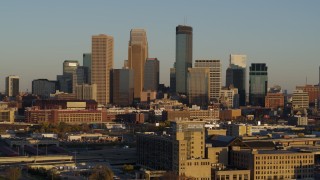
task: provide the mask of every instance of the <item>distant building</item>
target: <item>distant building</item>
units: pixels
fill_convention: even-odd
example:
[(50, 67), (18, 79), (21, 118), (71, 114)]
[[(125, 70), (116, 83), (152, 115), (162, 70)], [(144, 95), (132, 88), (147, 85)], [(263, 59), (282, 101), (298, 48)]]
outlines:
[(171, 93), (175, 93), (176, 91), (176, 73), (175, 68), (170, 68), (170, 91)]
[(227, 108), (239, 108), (239, 98), (238, 89), (236, 88), (231, 87), (227, 88), (222, 88), (220, 94), (220, 103), (226, 105)]
[(294, 110), (297, 109), (309, 108), (309, 97), (308, 92), (305, 92), (301, 90), (295, 90), (292, 95), (292, 107)]
[(188, 81), (187, 85), (188, 93), (189, 104), (191, 105), (206, 106), (210, 103), (208, 102), (209, 98), (209, 92), (210, 72), (210, 68), (200, 68), (194, 67), (196, 68), (188, 68)]
[(292, 116), (294, 117), (290, 117), (288, 120), (288, 124), (290, 125), (299, 126), (307, 126), (308, 124), (308, 117), (306, 116)]
[(87, 67), (88, 71), (88, 78), (87, 76), (88, 81), (87, 84), (91, 84), (91, 74), (92, 64), (91, 66), (92, 62), (91, 53), (84, 53), (83, 56), (83, 67)]
[(113, 67), (114, 55), (114, 41), (113, 37), (108, 35), (100, 34), (101, 35), (96, 35), (92, 36), (92, 42), (91, 65), (91, 83), (97, 85), (97, 102), (100, 104), (105, 105), (109, 103), (110, 103), (110, 96), (111, 92), (110, 81), (110, 71)]
[(158, 90), (159, 82), (159, 76), (160, 78), (159, 69), (159, 62), (157, 58), (147, 58), (147, 59), (144, 65), (144, 86), (143, 91), (148, 91), (148, 90), (152, 91), (156, 91)]
[(316, 86), (310, 85), (307, 85), (303, 86), (296, 86), (296, 90), (301, 90), (308, 93), (309, 99), (309, 103), (313, 103), (311, 104), (315, 105), (313, 104), (320, 100), (320, 86), (314, 85)]
[(284, 107), (284, 95), (281, 93), (267, 93), (267, 95), (265, 97), (265, 107), (268, 108), (276, 109), (281, 108), (283, 109)]
[(55, 93), (58, 88), (58, 84), (57, 81), (51, 81), (47, 79), (37, 79), (32, 81), (32, 94), (37, 95), (44, 99), (46, 99), (50, 97), (50, 93), (51, 94)]
[(249, 99), (250, 105), (257, 106), (264, 106), (265, 104), (265, 97), (267, 93), (268, 83), (268, 68), (265, 63), (252, 63), (250, 67), (249, 78), (250, 76), (249, 85)]
[(241, 117), (241, 109), (227, 109), (225, 110), (221, 110), (219, 116), (220, 114), (220, 119), (223, 120), (234, 120), (238, 118), (239, 117)]
[(16, 110), (13, 108), (8, 108), (4, 109), (0, 109), (0, 122), (14, 123), (15, 118), (15, 114)]
[(246, 55), (237, 55), (231, 54), (230, 57), (230, 62), (229, 66), (226, 71), (226, 85), (224, 86), (228, 87), (232, 86), (238, 89), (239, 97), (239, 105), (241, 106), (245, 106), (246, 104), (246, 79), (246, 63), (247, 59)]
[(227, 125), (227, 135), (230, 136), (238, 137), (241, 136), (251, 136), (252, 134), (252, 130), (251, 125), (239, 124), (229, 124), (231, 125)]
[(11, 75), (6, 77), (5, 86), (6, 87), (5, 92), (6, 96), (10, 97), (14, 97), (18, 95), (19, 95), (19, 76), (18, 76)]
[(80, 85), (76, 85), (75, 90), (76, 98), (80, 100), (95, 100), (96, 102), (97, 98), (97, 85), (95, 84), (90, 84), (92, 85), (86, 84), (78, 84)]
[(146, 60), (148, 57), (148, 48), (147, 35), (145, 30), (143, 29), (132, 29), (130, 32), (130, 39), (128, 47), (128, 59), (129, 69), (133, 69), (134, 73), (134, 98), (138, 100), (140, 100), (141, 93), (143, 90), (144, 84), (144, 69)]
[(220, 98), (221, 84), (221, 64), (220, 60), (196, 60), (195, 63), (195, 68), (209, 68), (210, 72), (209, 73), (209, 86), (208, 84), (209, 90), (208, 94), (209, 96), (209, 101), (211, 102), (218, 103)]
[(128, 106), (132, 105), (134, 97), (134, 73), (133, 69), (113, 69), (112, 72), (112, 103), (119, 106)]
[(70, 78), (71, 84), (71, 88), (70, 86), (71, 92), (68, 93), (74, 93), (75, 91), (75, 87), (77, 84), (77, 70), (79, 66), (79, 62), (76, 60), (65, 60), (63, 63), (63, 75), (65, 76), (69, 75), (71, 79)]
[(175, 61), (176, 83), (176, 92), (179, 93), (186, 94), (188, 89), (187, 88), (187, 82), (188, 68), (192, 68), (192, 63), (193, 43), (193, 36), (192, 32), (193, 30), (191, 26), (179, 25), (176, 28), (176, 57)]

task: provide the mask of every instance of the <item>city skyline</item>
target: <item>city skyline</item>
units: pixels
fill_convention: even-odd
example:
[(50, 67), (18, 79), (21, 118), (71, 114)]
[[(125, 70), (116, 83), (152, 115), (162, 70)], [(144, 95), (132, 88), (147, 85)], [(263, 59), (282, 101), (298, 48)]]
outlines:
[[(95, 34), (107, 34), (113, 36), (115, 45), (114, 58), (114, 68), (121, 68), (123, 60), (127, 59), (127, 46), (130, 29), (139, 28), (145, 29), (148, 35), (149, 51), (149, 57), (157, 57), (160, 61), (160, 82), (169, 85), (169, 71), (175, 61), (175, 27), (180, 24), (185, 24), (193, 27), (193, 65), (196, 59), (220, 59), (222, 66), (222, 82), (225, 82), (225, 71), (228, 65), (230, 54), (243, 54), (248, 56), (247, 67), (252, 63), (264, 63), (268, 64), (269, 87), (277, 84), (291, 92), (298, 85), (305, 85), (307, 76), (308, 84), (317, 84), (319, 75), (319, 54), (320, 38), (319, 34), (320, 26), (317, 22), (319, 2), (313, 1), (306, 3), (298, 1), (279, 1), (257, 2), (251, 1), (247, 3), (234, 1), (226, 2), (215, 2), (205, 1), (201, 3), (180, 1), (167, 3), (142, 1), (138, 3), (128, 1), (126, 6), (118, 2), (100, 2), (91, 4), (85, 1), (69, 2), (23, 2), (12, 1), (4, 2), (0, 9), (0, 21), (2, 25), (0, 48), (1, 59), (0, 74), (0, 91), (4, 93), (5, 85), (5, 76), (16, 75), (20, 77), (20, 91), (31, 91), (32, 80), (43, 78), (55, 80), (57, 74), (62, 74), (61, 63), (68, 59), (75, 59), (81, 62), (83, 53), (91, 52), (91, 36)], [(156, 10), (165, 10), (166, 14)], [(150, 17), (145, 14), (152, 14)]]

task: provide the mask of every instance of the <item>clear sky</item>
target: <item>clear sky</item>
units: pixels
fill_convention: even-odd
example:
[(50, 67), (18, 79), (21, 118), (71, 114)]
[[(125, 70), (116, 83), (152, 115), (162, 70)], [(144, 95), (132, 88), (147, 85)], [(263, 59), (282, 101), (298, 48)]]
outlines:
[(163, 0), (159, 1), (141, 0), (117, 0), (113, 1), (101, 0), (57, 0), (53, 1), (33, 0), (23, 1), (11, 0), (1, 2), (0, 9), (0, 91), (4, 91), (5, 77), (9, 75), (17, 75), (21, 77), (20, 84), (20, 91), (31, 90), (31, 83), (33, 79), (44, 78), (55, 80), (57, 74), (62, 74), (62, 64), (64, 60), (79, 60), (82, 65), (82, 53), (91, 52), (91, 36), (95, 34), (104, 34), (113, 35), (115, 42), (114, 68), (122, 68), (123, 59), (127, 59), (128, 45), (130, 29), (135, 28), (144, 28), (147, 32), (149, 47), (149, 57), (157, 57), (160, 62), (160, 82), (169, 85), (169, 68), (173, 65), (175, 57), (175, 27), (180, 24), (186, 24), (193, 27), (193, 62), (197, 59), (220, 59), (222, 63), (222, 84), (225, 85), (225, 71), (228, 65), (229, 54), (246, 54), (248, 58), (248, 65), (253, 62), (257, 63), (264, 62), (269, 68), (269, 86), (277, 84), (290, 91), (294, 89), (296, 85), (304, 85), (307, 77), (309, 84), (317, 84), (319, 79), (320, 51), (320, 1), (316, 0), (270, 0), (266, 1), (248, 0), (225, 0), (221, 1), (205, 0)]

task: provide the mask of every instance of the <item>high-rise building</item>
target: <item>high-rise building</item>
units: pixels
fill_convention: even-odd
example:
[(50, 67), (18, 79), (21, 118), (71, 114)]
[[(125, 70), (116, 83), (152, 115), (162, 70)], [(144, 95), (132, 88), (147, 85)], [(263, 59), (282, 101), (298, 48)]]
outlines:
[(239, 105), (241, 106), (245, 106), (246, 104), (246, 58), (247, 60), (246, 55), (235, 55), (231, 54), (230, 57), (230, 62), (229, 66), (226, 71), (226, 87), (232, 86), (238, 89), (239, 97)]
[(227, 107), (228, 108), (239, 108), (239, 97), (238, 90), (237, 88), (229, 87), (224, 87), (226, 88), (222, 88), (220, 92), (220, 103)]
[(196, 68), (189, 68), (188, 71), (188, 79), (187, 84), (189, 103), (190, 105), (207, 106), (209, 102), (208, 103), (209, 97), (209, 90), (210, 72), (210, 68), (200, 68), (194, 67)]
[(303, 90), (303, 91), (308, 93), (309, 97), (309, 103), (313, 105), (315, 105), (316, 102), (319, 101), (320, 95), (320, 86), (316, 85), (315, 86), (311, 85), (306, 85), (304, 86), (296, 86), (296, 90)]
[(209, 86), (208, 84), (209, 90), (209, 101), (211, 102), (215, 102), (215, 103), (219, 102), (220, 97), (221, 85), (221, 65), (220, 60), (196, 60), (195, 63), (195, 67), (198, 68), (208, 68), (210, 69), (209, 80)]
[(159, 62), (157, 58), (148, 58), (146, 62), (145, 61), (144, 72), (144, 86), (143, 90), (146, 91), (150, 90), (151, 91), (156, 91), (158, 90), (159, 82)]
[(83, 67), (87, 67), (87, 72), (88, 70), (87, 75), (87, 80), (88, 82), (86, 83), (91, 84), (91, 53), (84, 53), (83, 56)]
[(170, 68), (170, 91), (171, 93), (175, 93), (176, 91), (176, 75), (175, 66), (172, 68)]
[(256, 106), (264, 106), (265, 104), (265, 97), (267, 93), (268, 83), (268, 68), (265, 63), (252, 63), (250, 67), (249, 80), (249, 101), (251, 105)]
[(51, 81), (47, 79), (37, 79), (32, 81), (32, 94), (40, 96), (42, 99), (46, 99), (50, 97), (50, 94), (54, 94), (58, 89), (58, 85), (57, 81)]
[(66, 78), (72, 78), (70, 79), (71, 83), (71, 87), (69, 87), (67, 88), (71, 90), (69, 93), (75, 93), (75, 87), (77, 84), (77, 70), (79, 66), (79, 62), (76, 60), (65, 60), (63, 63), (63, 76)]
[(114, 55), (114, 41), (113, 37), (108, 35), (100, 34), (101, 35), (96, 35), (92, 36), (92, 42), (91, 65), (91, 83), (97, 85), (97, 102), (100, 104), (108, 104), (110, 101), (110, 71), (113, 67)]
[(19, 95), (19, 76), (11, 75), (9, 76), (7, 76), (6, 79), (5, 83), (6, 87), (5, 92), (6, 96), (11, 97), (13, 97)]
[(191, 68), (192, 66), (193, 39), (192, 31), (193, 31), (192, 27), (183, 25), (178, 25), (176, 28), (176, 59), (175, 63), (176, 81), (176, 92), (186, 94), (187, 92), (187, 80), (188, 68)]
[(129, 68), (134, 70), (134, 98), (138, 100), (139, 100), (141, 96), (141, 92), (143, 91), (144, 75), (144, 68), (146, 60), (148, 57), (148, 45), (146, 31), (143, 29), (132, 29), (130, 32), (130, 39), (128, 49), (128, 58)]
[(113, 69), (112, 72), (112, 100), (113, 104), (120, 106), (128, 106), (132, 105), (134, 97), (134, 71), (131, 69)]
[(308, 92), (304, 92), (303, 90), (295, 90), (292, 95), (292, 107), (294, 110), (297, 109), (309, 108), (309, 97)]
[(90, 84), (92, 85), (86, 84), (79, 84), (74, 88), (76, 88), (75, 90), (76, 98), (80, 100), (96, 100), (97, 98), (97, 88), (96, 84)]

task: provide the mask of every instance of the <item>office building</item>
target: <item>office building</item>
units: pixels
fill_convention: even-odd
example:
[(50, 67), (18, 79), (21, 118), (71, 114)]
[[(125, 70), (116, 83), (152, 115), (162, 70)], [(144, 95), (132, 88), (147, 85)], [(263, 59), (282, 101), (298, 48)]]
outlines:
[(77, 79), (76, 85), (87, 84), (89, 84), (89, 71), (88, 67), (83, 66), (79, 66), (76, 71), (76, 75)]
[(284, 107), (284, 94), (282, 93), (267, 93), (267, 95), (265, 97), (265, 107), (267, 108), (276, 109), (280, 108), (283, 109)]
[(75, 93), (75, 87), (77, 84), (77, 70), (79, 66), (79, 62), (76, 60), (65, 60), (63, 63), (63, 74), (65, 77), (69, 77), (68, 76), (72, 79), (70, 79), (71, 83), (71, 87), (67, 88), (72, 90), (68, 93)]
[(90, 84), (92, 85), (86, 84), (78, 84), (77, 86), (76, 84), (75, 90), (76, 98), (80, 100), (95, 100), (96, 102), (97, 98), (97, 85), (95, 84)]
[(227, 108), (239, 108), (239, 98), (238, 89), (231, 86), (229, 87), (225, 87), (221, 89), (220, 94), (220, 103), (226, 107)]
[(210, 72), (210, 68), (198, 68), (194, 67), (196, 68), (189, 68), (188, 71), (188, 77), (187, 82), (188, 93), (187, 93), (189, 101), (189, 105), (196, 105), (201, 106), (203, 107), (208, 105), (209, 103), (209, 92)]
[(143, 90), (146, 91), (150, 90), (151, 91), (155, 91), (157, 92), (159, 84), (159, 62), (157, 58), (148, 58), (145, 63), (144, 68), (144, 86)]
[(268, 68), (265, 63), (252, 63), (250, 67), (249, 78), (249, 101), (250, 105), (257, 106), (264, 106), (265, 104), (265, 97), (267, 93), (268, 83)]
[(193, 29), (189, 26), (180, 25), (176, 27), (176, 57), (175, 62), (176, 82), (176, 92), (179, 93), (186, 94), (187, 92), (187, 82), (188, 68), (192, 68), (192, 63), (193, 43), (193, 37), (192, 33)]
[(175, 93), (176, 91), (176, 75), (175, 68), (170, 68), (170, 91), (171, 93)]
[(250, 176), (251, 179), (259, 180), (272, 179), (313, 179), (314, 175), (314, 153), (305, 151), (304, 152), (285, 150), (259, 150), (255, 149), (249, 150), (243, 150), (238, 147), (232, 147), (231, 155), (230, 159), (231, 165), (238, 168), (242, 168), (249, 169), (251, 173)]
[(6, 87), (5, 92), (6, 96), (10, 97), (14, 97), (18, 95), (19, 95), (19, 76), (9, 75), (11, 76), (7, 76), (6, 78), (5, 85), (5, 89)]
[(252, 127), (251, 125), (239, 124), (230, 124), (228, 125), (227, 126), (227, 135), (230, 136), (238, 137), (241, 136), (251, 136), (252, 134)]
[(209, 82), (209, 103), (218, 103), (220, 98), (221, 84), (221, 65), (220, 60), (196, 60), (195, 63), (195, 67), (198, 68), (208, 68), (210, 69)]
[(87, 80), (88, 80), (87, 84), (91, 84), (91, 53), (84, 53), (83, 56), (83, 67), (87, 67), (88, 74), (87, 75)]
[(72, 84), (73, 75), (69, 73), (68, 73), (64, 75), (57, 75), (58, 90), (61, 92), (68, 93), (72, 93), (73, 91), (72, 86), (73, 82)]
[(134, 73), (132, 69), (113, 69), (112, 72), (112, 103), (118, 106), (128, 106), (132, 105), (134, 97)]
[(319, 101), (320, 95), (320, 86), (314, 85), (316, 86), (312, 85), (307, 85), (303, 86), (296, 86), (296, 90), (301, 90), (308, 93), (309, 99), (309, 103), (314, 105), (317, 102), (315, 101)]
[(57, 81), (51, 81), (47, 79), (37, 79), (32, 81), (32, 94), (36, 95), (42, 98), (42, 99), (46, 99), (50, 97), (50, 94), (52, 94), (56, 92), (57, 89), (58, 91), (58, 85)]
[(238, 89), (239, 97), (239, 105), (241, 106), (245, 106), (246, 104), (246, 59), (247, 61), (246, 55), (235, 55), (231, 54), (230, 57), (230, 62), (229, 66), (226, 71), (226, 87), (232, 86)]
[(128, 49), (128, 65), (130, 69), (133, 69), (134, 73), (134, 98), (139, 101), (140, 99), (141, 93), (143, 90), (144, 84), (144, 69), (146, 60), (148, 57), (148, 45), (146, 31), (143, 29), (132, 29), (130, 32), (130, 39)]
[(108, 35), (100, 34), (101, 35), (96, 35), (92, 36), (92, 42), (91, 65), (91, 83), (97, 85), (97, 102), (104, 105), (110, 103), (110, 71), (113, 67), (114, 55), (114, 41), (113, 37)]
[(184, 175), (187, 177), (192, 177), (198, 179), (211, 179), (211, 167), (210, 160), (205, 157), (205, 133), (204, 122), (196, 121), (185, 121), (183, 122), (177, 121), (171, 123), (172, 132), (170, 136), (166, 135), (160, 136), (153, 133), (141, 133), (137, 134), (137, 142), (138, 164), (148, 169), (172, 171), (176, 174), (180, 175)]
[(295, 90), (292, 95), (292, 106), (293, 110), (307, 108), (309, 108), (309, 97), (308, 92), (304, 92), (303, 90)]

